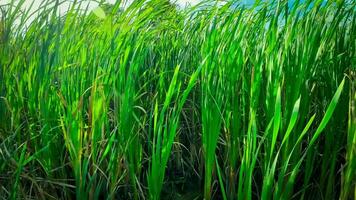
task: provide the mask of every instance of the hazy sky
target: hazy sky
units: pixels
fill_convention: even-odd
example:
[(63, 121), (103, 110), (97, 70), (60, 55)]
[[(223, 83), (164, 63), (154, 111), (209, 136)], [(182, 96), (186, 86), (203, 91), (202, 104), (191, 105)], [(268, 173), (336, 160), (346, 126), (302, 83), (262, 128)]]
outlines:
[[(45, 0), (25, 0), (24, 4), (22, 9), (23, 9), (27, 10), (33, 2), (30, 12), (31, 13), (37, 10), (41, 5), (44, 1)], [(189, 4), (194, 5), (200, 2), (202, 0), (169, 0), (179, 5), (180, 7), (184, 7)], [(98, 5), (99, 4), (91, 0), (82, 0), (82, 7), (83, 9), (87, 7), (88, 5), (89, 10), (93, 10), (93, 9), (97, 8)], [(59, 11), (60, 13), (64, 13), (69, 10), (68, 9), (70, 5), (70, 2), (73, 2), (73, 0), (60, 0), (64, 2), (59, 7)], [(3, 5), (7, 4), (11, 2), (11, 0), (0, 0), (0, 6)], [(36, 17), (36, 13), (35, 15), (33, 15), (27, 20), (26, 24), (29, 24)], [(116, 0), (105, 0), (109, 3), (113, 3), (112, 4), (116, 2)], [(134, 0), (126, 0), (128, 4)], [(16, 0), (14, 1), (18, 1), (20, 0)]]
[[(192, 5), (194, 5), (200, 2), (202, 0), (169, 0), (179, 5), (180, 7), (184, 7), (189, 4)], [(40, 3), (45, 1), (43, 0), (25, 0), (24, 6), (25, 8), (30, 6), (33, 2), (34, 3), (32, 9), (30, 10), (36, 10), (42, 4)], [(98, 5), (99, 4), (90, 0), (82, 0), (83, 4), (82, 4), (84, 8), (88, 5), (89, 5), (89, 9), (91, 10), (97, 7)], [(67, 11), (70, 4), (69, 2), (73, 1), (71, 0), (68, 1), (60, 6), (60, 12), (64, 12)], [(10, 2), (12, 0), (0, 0), (0, 5), (6, 4)], [(248, 3), (246, 4), (256, 1), (254, 0), (241, 0), (241, 2)], [(115, 3), (116, 0), (105, 0), (109, 3)], [(132, 2), (134, 0), (125, 0), (128, 2)], [(62, 0), (60, 1), (64, 1), (66, 0)], [(17, 1), (19, 0), (15, 0)]]
[[(170, 0), (175, 3), (182, 7), (186, 6), (188, 4), (194, 5), (196, 4), (201, 0)], [(32, 9), (35, 9), (39, 7), (43, 1), (44, 0), (25, 0), (24, 7), (28, 7), (33, 3), (34, 3)], [(88, 5), (89, 5), (89, 9), (93, 9), (97, 7), (98, 5), (98, 3), (88, 0), (84, 0), (82, 5), (85, 7)], [(69, 2), (71, 1), (68, 1), (60, 6), (60, 10), (63, 12), (67, 10), (70, 3)], [(6, 4), (10, 2), (12, 0), (0, 0), (0, 5)], [(116, 0), (107, 0), (108, 3), (115, 3)], [(128, 0), (126, 1), (130, 2), (133, 0)]]

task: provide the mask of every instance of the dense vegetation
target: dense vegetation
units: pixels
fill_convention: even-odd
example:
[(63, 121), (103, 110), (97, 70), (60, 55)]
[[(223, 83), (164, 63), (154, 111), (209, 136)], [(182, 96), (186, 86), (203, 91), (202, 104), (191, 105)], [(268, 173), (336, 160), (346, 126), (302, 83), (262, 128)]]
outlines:
[(331, 1), (313, 0), (291, 3), (286, 1), (260, 2), (250, 6), (238, 3), (205, 2), (186, 9), (177, 9), (175, 5), (163, 0), (136, 1), (126, 8), (122, 8), (119, 1), (116, 5), (102, 5), (93, 11), (78, 9), (80, 2), (75, 3), (64, 15), (58, 12), (59, 1), (45, 0), (35, 16), (22, 8), (24, 0), (1, 7), (0, 36), (0, 198), (8, 199), (220, 199), (356, 199), (356, 70), (356, 1)]

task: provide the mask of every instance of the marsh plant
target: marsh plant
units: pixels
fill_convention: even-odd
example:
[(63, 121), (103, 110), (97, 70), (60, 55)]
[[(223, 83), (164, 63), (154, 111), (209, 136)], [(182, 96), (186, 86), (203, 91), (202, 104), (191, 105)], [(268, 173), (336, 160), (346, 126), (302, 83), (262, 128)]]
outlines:
[(1, 6), (0, 37), (0, 198), (5, 199), (237, 199), (342, 199), (356, 199), (356, 10), (356, 1), (331, 1), (315, 0), (297, 1), (257, 1), (250, 6), (238, 1), (206, 1), (183, 9), (165, 0), (134, 1), (128, 5), (118, 0), (113, 6), (102, 2), (93, 10), (81, 7), (82, 1), (74, 1), (65, 13), (59, 11), (62, 0), (44, 0), (34, 14), (31, 7), (24, 9), (25, 0), (13, 1)]

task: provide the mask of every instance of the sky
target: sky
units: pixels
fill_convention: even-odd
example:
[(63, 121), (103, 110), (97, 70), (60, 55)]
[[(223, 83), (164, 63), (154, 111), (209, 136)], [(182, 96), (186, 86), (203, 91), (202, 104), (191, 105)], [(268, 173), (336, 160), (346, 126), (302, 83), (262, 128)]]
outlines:
[[(184, 7), (189, 4), (192, 5), (194, 5), (200, 2), (200, 0), (170, 0), (173, 2), (182, 7)], [(24, 6), (25, 8), (30, 7), (31, 4), (34, 3), (32, 7), (32, 9), (36, 10), (41, 4), (42, 1), (43, 3), (43, 0), (25, 0)], [(89, 9), (93, 9), (97, 7), (99, 5), (96, 2), (88, 0), (84, 0), (83, 7), (85, 7), (88, 5), (89, 5)], [(61, 5), (60, 9), (63, 13), (64, 12), (67, 10), (70, 4), (68, 0), (68, 2)], [(8, 4), (12, 0), (0, 0), (0, 5)], [(112, 4), (115, 3), (116, 0), (107, 0), (107, 2)], [(128, 0), (128, 2), (131, 2), (133, 0)]]
[[(188, 5), (195, 5), (203, 0), (169, 0), (172, 2), (176, 4), (180, 7), (183, 8), (187, 6)], [(25, 0), (25, 2), (23, 6), (23, 10), (29, 7), (33, 2), (33, 5), (31, 9), (31, 11), (35, 11), (36, 10), (40, 7), (42, 1), (43, 2), (45, 1), (43, 0)], [(80, 0), (84, 3), (82, 3), (82, 7), (85, 8), (89, 5), (89, 10), (92, 10), (98, 7), (98, 3), (92, 0)], [(61, 13), (65, 13), (68, 9), (70, 5), (70, 2), (74, 1), (72, 0), (59, 0), (64, 2), (59, 8), (59, 12)], [(256, 0), (240, 0), (240, 2), (246, 5), (251, 5)], [(7, 4), (12, 1), (10, 0), (0, 0), (0, 6), (6, 4)], [(105, 1), (112, 4), (116, 2), (118, 0), (107, 0)], [(291, 5), (295, 0), (288, 0), (288, 1)], [(134, 0), (126, 0), (128, 4)], [(301, 0), (302, 3), (305, 0)], [(14, 1), (18, 1), (20, 0), (16, 0)], [(98, 1), (100, 0), (95, 0)]]
[[(30, 12), (31, 13), (39, 8), (41, 4), (45, 0), (25, 0), (25, 2), (23, 6), (23, 9), (28, 9), (33, 2), (33, 5)], [(169, 0), (172, 2), (176, 4), (180, 7), (183, 8), (189, 5), (195, 5), (203, 0)], [(80, 0), (84, 3), (82, 3), (82, 7), (83, 9), (87, 7), (88, 5), (89, 11), (94, 9), (98, 7), (98, 3), (92, 0)], [(68, 9), (70, 5), (70, 3), (74, 0), (60, 0), (65, 2), (59, 7), (59, 13), (64, 13), (69, 10)], [(247, 5), (251, 5), (255, 0), (241, 0), (239, 1)], [(6, 4), (7, 4), (12, 1), (10, 0), (0, 0), (0, 6)], [(116, 0), (106, 0), (107, 2), (112, 4), (116, 2)], [(128, 4), (134, 0), (125, 0), (128, 1)], [(287, 0), (290, 2), (294, 2), (294, 0)], [(32, 18), (35, 18), (35, 15), (33, 15)], [(20, 0), (16, 0), (14, 1), (18, 1)], [(31, 19), (28, 20), (31, 21)]]
[[(36, 10), (40, 7), (43, 2), (46, 2), (43, 0), (25, 0), (25, 1), (22, 7), (23, 10), (27, 10), (31, 7), (30, 12), (31, 13), (35, 13)], [(172, 2), (183, 8), (187, 6), (188, 5), (195, 5), (201, 1), (202, 0), (169, 0)], [(80, 6), (84, 9), (88, 6), (89, 11), (93, 10), (98, 7), (98, 3), (94, 1), (90, 0), (82, 0), (82, 6)], [(72, 0), (60, 0), (64, 2), (59, 7), (59, 13), (64, 13), (67, 11), (71, 4)], [(0, 0), (0, 6), (3, 5), (9, 4), (12, 0)], [(26, 24), (30, 24), (32, 20), (36, 17), (36, 13), (27, 20)], [(106, 0), (107, 2), (112, 4), (116, 2), (116, 0)], [(134, 0), (126, 0), (128, 4)], [(16, 0), (14, 1), (18, 1), (20, 0)], [(17, 23), (15, 20), (15, 24)], [(32, 8), (31, 6), (33, 3)]]
[[(174, 3), (183, 8), (187, 6), (188, 5), (195, 5), (203, 0), (169, 0)], [(41, 3), (41, 2), (45, 2), (42, 0), (25, 0), (24, 7), (24, 8), (28, 8), (33, 3), (32, 9), (30, 10), (35, 10), (40, 7)], [(95, 9), (98, 5), (99, 4), (95, 2), (90, 0), (81, 0), (85, 3), (82, 4), (84, 9), (88, 4), (89, 6), (89, 10), (91, 10)], [(67, 11), (70, 4), (68, 0), (67, 2), (61, 5), (59, 9), (60, 9), (60, 12), (64, 12), (63, 13)], [(7, 4), (12, 1), (10, 0), (0, 0), (0, 6), (6, 4)], [(241, 2), (248, 4), (249, 4), (255, 1), (256, 0), (241, 0)], [(106, 0), (107, 2), (112, 4), (115, 3), (116, 0)], [(134, 1), (132, 0), (126, 0), (129, 2), (127, 3)], [(19, 0), (14, 0), (17, 1)]]

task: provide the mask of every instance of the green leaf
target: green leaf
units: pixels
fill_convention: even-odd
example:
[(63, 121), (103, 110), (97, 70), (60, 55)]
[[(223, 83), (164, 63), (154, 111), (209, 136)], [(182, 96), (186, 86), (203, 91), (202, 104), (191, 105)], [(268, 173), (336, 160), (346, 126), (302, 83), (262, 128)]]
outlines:
[(343, 79), (337, 90), (332, 99), (330, 104), (329, 105), (324, 116), (315, 133), (309, 144), (309, 148), (313, 144), (324, 129), (329, 121), (335, 109), (341, 94), (344, 85), (345, 79)]
[(217, 171), (219, 183), (222, 194), (223, 200), (227, 200), (227, 198), (224, 185), (221, 173), (221, 170), (217, 159), (215, 159)]
[(298, 116), (300, 104), (300, 97), (295, 103), (292, 113), (288, 127), (285, 135), (283, 139), (282, 144), (283, 145), (288, 138), (294, 127), (296, 123)]
[(278, 134), (280, 126), (281, 118), (281, 90), (279, 86), (277, 93), (275, 107), (274, 119), (273, 126), (272, 144), (271, 145), (270, 158), (272, 157), (273, 151), (274, 150), (277, 139)]
[(105, 19), (106, 17), (105, 11), (99, 6), (100, 7), (98, 7), (92, 11), (98, 18)]

